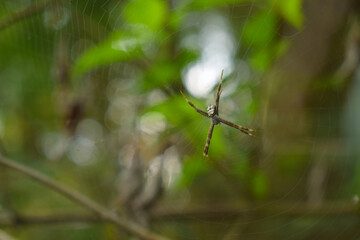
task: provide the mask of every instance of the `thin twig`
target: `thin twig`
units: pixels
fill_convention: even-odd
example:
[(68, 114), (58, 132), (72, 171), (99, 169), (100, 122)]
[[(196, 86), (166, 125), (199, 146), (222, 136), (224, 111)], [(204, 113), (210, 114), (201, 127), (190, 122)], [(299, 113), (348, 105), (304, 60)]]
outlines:
[(50, 1), (46, 1), (41, 3), (36, 3), (25, 9), (21, 11), (17, 12), (6, 18), (1, 22), (0, 23), (0, 31), (4, 30), (6, 28), (19, 21), (26, 18), (37, 14), (41, 12), (45, 9), (53, 5), (61, 3), (61, 2), (65, 0), (54, 0)]
[(97, 215), (102, 219), (113, 223), (127, 232), (143, 239), (150, 240), (163, 240), (168, 239), (153, 233), (136, 224), (129, 221), (120, 217), (111, 211), (77, 191), (73, 190), (61, 183), (57, 182), (49, 177), (43, 174), (13, 161), (2, 156), (0, 156), (0, 164), (4, 166), (20, 172), (25, 175), (39, 182), (53, 190), (56, 191), (77, 203), (88, 209)]

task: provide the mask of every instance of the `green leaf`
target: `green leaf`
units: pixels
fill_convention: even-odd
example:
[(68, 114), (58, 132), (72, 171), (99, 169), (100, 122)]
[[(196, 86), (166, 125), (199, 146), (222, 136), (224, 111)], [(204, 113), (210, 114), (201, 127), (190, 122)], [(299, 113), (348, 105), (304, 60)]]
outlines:
[(243, 34), (242, 38), (244, 43), (250, 46), (257, 47), (265, 46), (269, 44), (273, 40), (276, 33), (276, 17), (274, 12), (263, 11), (255, 14), (245, 25)]
[(273, 0), (274, 3), (279, 12), (283, 17), (285, 20), (298, 29), (302, 27), (304, 19), (304, 16), (302, 10), (302, 0)]
[(248, 2), (252, 1), (250, 0), (194, 0), (192, 3), (192, 7), (196, 9), (207, 10), (205, 9), (216, 7), (227, 5), (231, 4), (231, 5), (239, 3)]
[(144, 31), (137, 31), (137, 33), (120, 32), (116, 32), (111, 35), (108, 39), (96, 46), (88, 50), (81, 55), (77, 60), (72, 71), (74, 76), (78, 77), (87, 71), (97, 67), (109, 64), (115, 62), (128, 61), (144, 54), (142, 50), (147, 43), (151, 40), (151, 33)]
[(158, 0), (135, 0), (129, 2), (125, 8), (125, 20), (130, 23), (147, 25), (146, 26), (153, 30), (157, 30), (162, 29), (165, 21), (167, 10), (166, 1)]

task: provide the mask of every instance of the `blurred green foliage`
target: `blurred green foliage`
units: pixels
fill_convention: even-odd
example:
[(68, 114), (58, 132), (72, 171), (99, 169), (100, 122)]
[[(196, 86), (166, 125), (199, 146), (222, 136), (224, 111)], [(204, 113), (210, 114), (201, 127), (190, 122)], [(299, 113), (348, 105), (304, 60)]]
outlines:
[(273, 3), (278, 10), (282, 17), (295, 27), (299, 29), (303, 26), (304, 18), (302, 10), (302, 0), (273, 0)]
[(141, 24), (146, 26), (150, 29), (154, 31), (161, 31), (165, 25), (165, 21), (167, 17), (167, 5), (165, 1), (157, 0), (147, 0), (143, 1), (138, 0), (132, 1), (126, 4), (124, 8), (124, 19), (128, 22), (134, 24)]
[[(190, 68), (208, 57), (205, 43), (209, 40), (202, 35), (213, 28), (223, 28), (222, 24), (216, 25), (216, 21), (224, 22), (228, 29), (225, 35), (233, 40), (230, 60), (232, 65), (227, 70), (221, 102), (221, 114), (237, 123), (256, 128), (258, 123), (255, 119), (260, 104), (259, 77), (269, 69), (272, 63), (289, 49), (290, 39), (281, 35), (279, 29), (285, 26), (300, 32), (304, 23), (301, 0), (188, 0), (174, 1), (152, 0), (114, 1), (67, 1), (9, 26), (0, 32), (0, 140), (2, 153), (41, 171), (85, 193), (105, 205), (112, 203), (117, 199), (119, 185), (118, 180), (124, 164), (121, 159), (125, 146), (135, 144), (146, 164), (164, 152), (164, 147), (175, 146), (181, 166), (181, 170), (173, 185), (169, 184), (168, 192), (187, 189), (204, 194), (215, 195), (226, 202), (238, 201), (236, 194), (228, 194), (228, 188), (220, 188), (214, 193), (219, 175), (209, 162), (203, 162), (202, 155), (210, 123), (208, 119), (195, 112), (180, 95), (180, 89), (198, 107), (205, 110), (207, 104), (214, 101), (216, 86), (201, 98), (193, 94), (185, 77)], [(250, 196), (241, 196), (245, 200), (261, 201), (271, 196), (270, 176), (257, 166), (255, 149), (260, 143), (233, 129), (220, 125), (215, 127), (209, 151), (210, 159), (220, 164), (238, 187), (245, 190)], [(0, 212), (13, 208), (25, 213), (50, 213), (65, 211), (83, 211), (78, 207), (45, 188), (13, 173), (7, 175), (0, 173), (3, 182), (8, 182), (0, 187)], [(108, 226), (86, 224), (77, 228), (74, 232), (65, 226), (36, 229), (8, 229), (20, 239), (114, 239), (118, 236), (115, 230)], [(306, 166), (304, 158), (295, 157), (277, 160), (280, 170), (297, 177)], [(0, 22), (21, 10), (32, 6), (26, 1), (3, 1), (0, 5)], [(93, 127), (84, 134), (79, 127), (84, 119), (94, 119), (101, 127), (100, 139), (85, 138), (93, 133)], [(158, 113), (165, 117), (165, 124), (155, 121), (146, 125), (143, 117), (148, 113)], [(197, 237), (193, 228), (179, 224), (174, 231), (187, 231), (188, 236)], [(88, 154), (93, 156), (81, 161), (74, 159), (77, 153)], [(44, 19), (45, 14), (59, 14), (51, 19), (59, 19), (51, 24)], [(223, 33), (218, 32), (211, 48), (218, 46)], [(164, 204), (175, 205), (179, 197), (166, 201), (166, 191)], [(206, 185), (195, 181), (205, 176), (210, 182)], [(77, 102), (80, 110), (75, 109)]]
[(133, 32), (135, 33), (121, 32), (114, 32), (107, 40), (85, 52), (77, 61), (77, 62), (74, 66), (74, 73), (75, 77), (81, 76), (83, 74), (87, 71), (91, 70), (97, 67), (119, 61), (130, 61), (136, 58), (143, 56), (142, 48), (144, 44), (148, 42), (152, 38), (150, 33), (146, 33), (146, 29), (140, 29)]
[[(193, 111), (179, 94), (182, 84), (180, 77), (188, 66), (198, 60), (201, 52), (201, 45), (183, 46), (186, 37), (196, 34), (200, 30), (202, 14), (209, 12), (226, 13), (230, 9), (245, 6), (244, 13), (249, 14), (249, 18), (240, 24), (235, 20), (238, 13), (234, 12), (227, 17), (240, 41), (250, 49), (251, 53), (248, 57), (252, 65), (263, 72), (275, 58), (280, 47), (284, 53), (284, 41), (277, 38), (278, 18), (282, 17), (297, 28), (302, 25), (301, 1), (218, 1), (180, 1), (170, 7), (167, 2), (159, 0), (134, 1), (118, 3), (112, 2), (90, 1), (86, 4), (78, 2), (68, 3), (45, 10), (45, 14), (57, 14), (61, 8), (71, 17), (60, 27), (52, 27), (59, 25), (65, 16), (56, 15), (59, 22), (52, 22), (50, 26), (44, 19), (44, 14), (35, 15), (11, 26), (1, 32), (0, 42), (2, 74), (1, 89), (1, 109), (2, 140), (4, 147), (11, 156), (17, 156), (25, 160), (30, 155), (43, 160), (39, 160), (46, 168), (55, 169), (61, 174), (58, 178), (72, 179), (70, 175), (61, 176), (67, 163), (56, 164), (46, 161), (41, 149), (41, 140), (48, 131), (56, 132), (60, 135), (66, 132), (66, 118), (69, 113), (69, 104), (79, 98), (87, 102), (84, 117), (98, 119), (102, 125), (106, 111), (97, 100), (105, 98), (107, 83), (95, 83), (99, 81), (109, 81), (105, 75), (84, 79), (86, 74), (97, 71), (100, 66), (103, 72), (114, 63), (121, 63), (136, 74), (126, 77), (137, 83), (129, 89), (135, 98), (144, 98), (136, 95), (143, 91), (149, 93), (158, 88), (167, 94), (166, 99), (159, 104), (148, 104), (140, 113), (155, 111), (163, 114), (168, 122), (169, 130), (174, 134), (181, 133), (187, 142), (194, 147), (194, 151), (187, 153), (189, 160), (185, 161), (182, 184), (190, 184), (192, 180), (207, 169), (200, 160), (208, 129), (209, 125), (208, 119), (204, 118)], [(230, 140), (221, 127), (216, 127), (211, 141), (210, 156), (220, 159), (233, 148), (237, 148), (242, 138), (238, 134)], [(264, 174), (256, 173), (250, 182), (255, 195), (264, 195), (267, 187)], [(7, 0), (0, 9), (2, 16), (9, 17), (17, 11), (29, 6), (12, 4)], [(76, 42), (85, 39), (92, 44), (79, 53), (71, 53), (76, 47)], [(279, 11), (258, 10), (251, 12), (250, 7), (259, 4), (264, 9), (274, 4)], [(240, 115), (251, 115), (257, 113), (234, 111), (234, 119), (241, 120)], [(100, 154), (101, 158), (117, 155), (115, 149), (108, 154)], [(204, 102), (190, 97), (196, 105), (205, 107)], [(69, 72), (70, 81), (64, 76), (55, 74), (62, 71)], [(256, 86), (250, 84), (241, 89), (254, 91)], [(61, 49), (61, 39), (68, 35), (65, 46)], [(96, 32), (106, 31), (106, 36), (101, 36), (99, 41)], [(114, 23), (104, 21), (104, 16), (114, 19)], [(85, 180), (92, 171), (80, 174)], [(241, 58), (247, 49), (238, 49)], [(60, 161), (66, 161), (69, 155), (63, 154)], [(190, 18), (194, 18), (192, 26), (186, 25)], [(240, 166), (249, 161), (243, 158)], [(88, 184), (75, 186), (82, 189)], [(256, 99), (252, 99), (252, 106), (256, 105)], [(106, 169), (101, 166), (99, 174)], [(73, 183), (79, 184), (76, 179)], [(111, 135), (110, 128), (107, 133)]]

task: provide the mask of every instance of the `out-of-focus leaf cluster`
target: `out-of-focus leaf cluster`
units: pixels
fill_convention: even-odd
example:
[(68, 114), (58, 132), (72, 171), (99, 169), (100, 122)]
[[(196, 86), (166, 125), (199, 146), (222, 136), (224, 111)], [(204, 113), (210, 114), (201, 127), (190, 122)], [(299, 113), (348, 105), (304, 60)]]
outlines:
[[(215, 170), (201, 159), (210, 121), (195, 112), (180, 95), (180, 89), (199, 108), (206, 109), (207, 104), (214, 101), (215, 90), (208, 94), (208, 100), (195, 98), (186, 90), (184, 76), (191, 65), (200, 59), (202, 42), (199, 37), (205, 16), (213, 14), (226, 20), (238, 46), (233, 61), (233, 70), (225, 81), (220, 113), (237, 123), (250, 123), (256, 114), (258, 103), (257, 94), (258, 76), (266, 70), (276, 58), (286, 51), (288, 44), (278, 33), (279, 26), (284, 23), (299, 30), (303, 26), (301, 0), (282, 1), (218, 0), (171, 1), (153, 0), (111, 1), (79, 0), (56, 5), (9, 27), (0, 32), (0, 138), (3, 152), (89, 195), (104, 204), (112, 203), (116, 197), (116, 182), (123, 163), (119, 156), (125, 152), (124, 146), (135, 144), (145, 162), (149, 163), (153, 157), (163, 153), (165, 146), (176, 146), (182, 169), (174, 185), (176, 190), (187, 188), (204, 193), (212, 186), (197, 185), (195, 181), (205, 175), (212, 182)], [(256, 143), (238, 131), (221, 125), (215, 128), (209, 152), (210, 158), (223, 164), (230, 173), (257, 199), (263, 199), (269, 192), (266, 173), (252, 168), (252, 148)], [(39, 208), (44, 214), (58, 209), (73, 210), (76, 206), (24, 178), (12, 174), (3, 180), (8, 183), (8, 194), (0, 195), (0, 204), (10, 199), (11, 207), (30, 213), (37, 213)], [(16, 12), (29, 6), (25, 0), (22, 6), (6, 1), (0, 4), (0, 16), (10, 16)], [(144, 119), (144, 114), (156, 112), (162, 115), (166, 126), (152, 129)], [(96, 238), (103, 229), (99, 227), (88, 227), (86, 233), (80, 230), (71, 238), (82, 239)], [(237, 77), (237, 66), (244, 61), (250, 70), (248, 79), (243, 81)], [(19, 236), (25, 238), (46, 238), (40, 230), (20, 230)], [(62, 228), (52, 230), (52, 239), (69, 239), (69, 230)], [(286, 168), (292, 169), (301, 164), (288, 162)], [(93, 120), (89, 126), (85, 127), (84, 120)], [(72, 114), (74, 106), (78, 107), (78, 113)], [(249, 18), (237, 18), (245, 13)], [(94, 136), (95, 129), (103, 133)], [(216, 194), (221, 198), (223, 188)]]

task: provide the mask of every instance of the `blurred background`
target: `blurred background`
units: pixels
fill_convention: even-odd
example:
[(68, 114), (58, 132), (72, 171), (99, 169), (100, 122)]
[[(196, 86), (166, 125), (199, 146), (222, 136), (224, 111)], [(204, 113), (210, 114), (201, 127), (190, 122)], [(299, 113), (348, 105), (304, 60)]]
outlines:
[[(355, 0), (114, 0), (1, 0), (0, 5), (0, 149), (2, 155), (39, 171), (83, 193), (112, 210), (146, 228), (172, 239), (359, 239), (360, 149), (360, 77), (359, 52), (360, 40), (359, 3)], [(114, 226), (96, 219), (82, 207), (15, 171), (0, 167), (0, 239), (136, 239)], [(210, 121), (193, 110), (181, 96), (180, 90), (198, 107), (204, 110), (214, 102), (222, 68), (224, 71), (223, 91), (220, 102), (220, 116), (237, 124), (259, 130), (259, 138), (255, 139), (223, 124), (215, 127), (209, 150), (209, 158), (204, 161), (202, 157)]]

